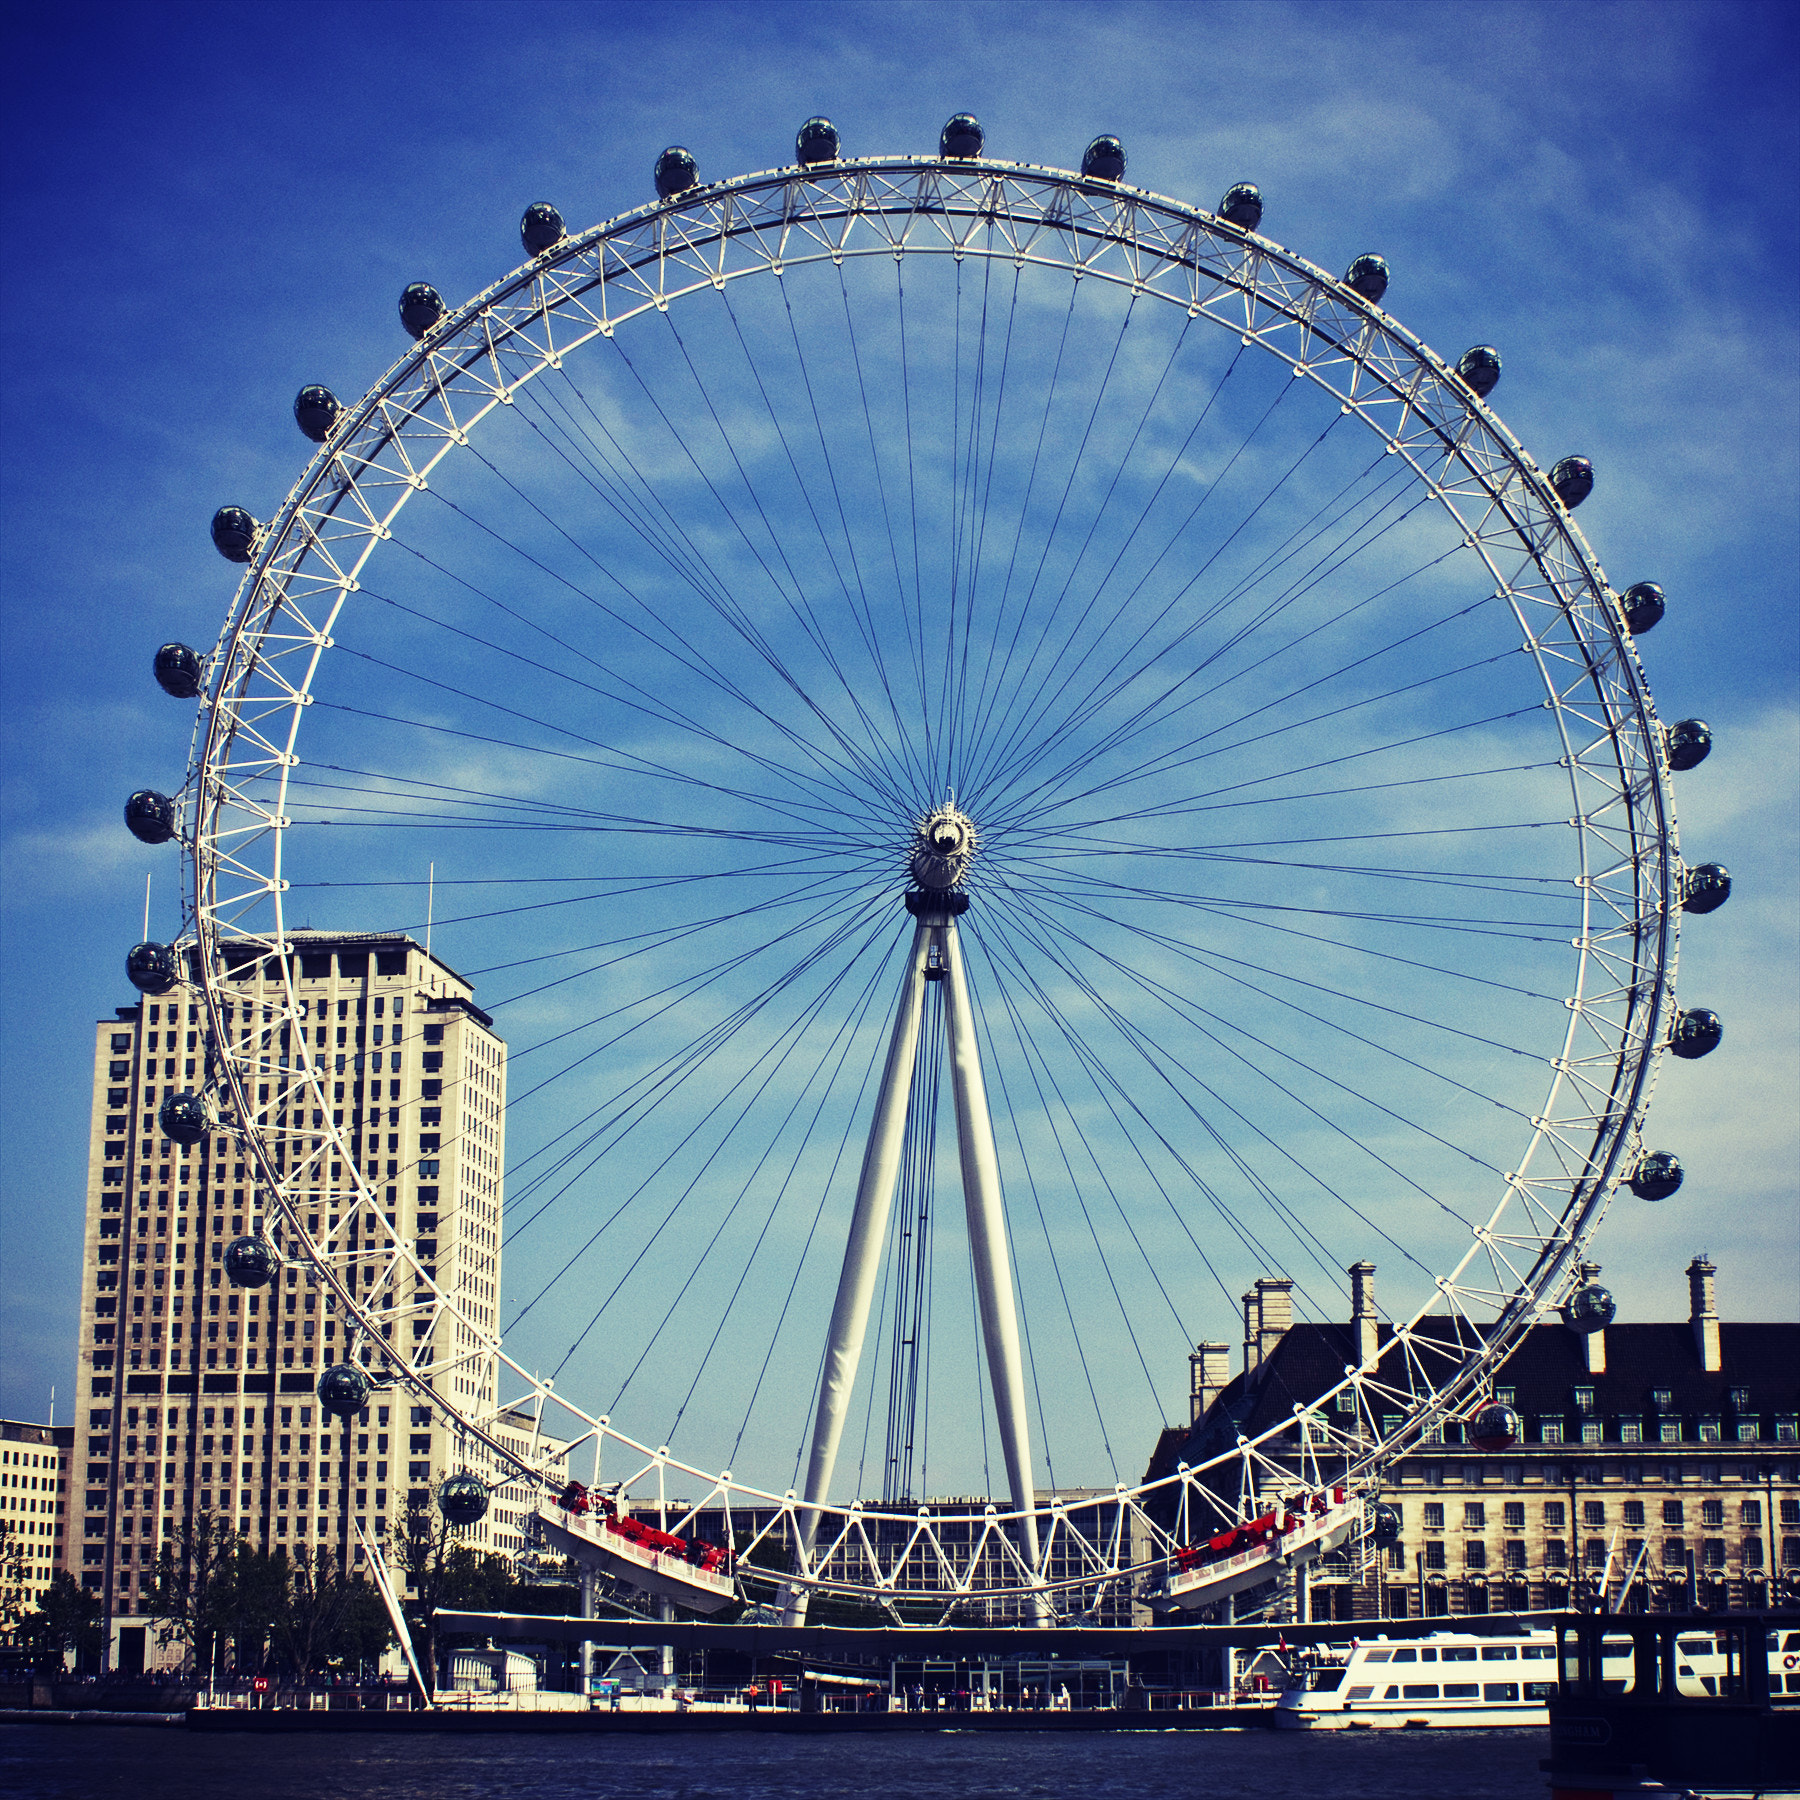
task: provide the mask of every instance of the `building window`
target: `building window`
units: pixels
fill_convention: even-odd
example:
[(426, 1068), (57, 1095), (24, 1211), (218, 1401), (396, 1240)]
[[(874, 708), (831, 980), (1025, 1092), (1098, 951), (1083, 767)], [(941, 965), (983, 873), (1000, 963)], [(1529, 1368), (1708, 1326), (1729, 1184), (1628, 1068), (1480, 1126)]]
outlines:
[(1665, 1568), (1680, 1569), (1686, 1566), (1686, 1551), (1685, 1540), (1678, 1538), (1670, 1538), (1665, 1541), (1663, 1559)]
[(1598, 1444), (1602, 1442), (1602, 1425), (1599, 1420), (1591, 1419), (1583, 1419), (1581, 1427), (1581, 1441), (1585, 1444)]
[(1484, 1502), (1466, 1502), (1464, 1508), (1464, 1517), (1463, 1524), (1465, 1529), (1484, 1529), (1486, 1523)]
[(1512, 1539), (1505, 1542), (1504, 1549), (1504, 1559), (1505, 1567), (1510, 1570), (1521, 1570), (1526, 1568), (1526, 1546), (1523, 1540)]
[(1722, 1499), (1712, 1498), (1702, 1501), (1702, 1523), (1710, 1526), (1722, 1524), (1724, 1519), (1724, 1507)]
[(1525, 1508), (1523, 1502), (1506, 1502), (1504, 1508), (1504, 1525), (1509, 1530), (1523, 1530), (1525, 1522)]
[(1426, 1503), (1423, 1508), (1423, 1519), (1424, 1527), (1429, 1530), (1440, 1530), (1444, 1528), (1444, 1507), (1442, 1503)]
[(1545, 1540), (1544, 1557), (1546, 1567), (1560, 1569), (1567, 1566), (1567, 1549), (1566, 1542), (1558, 1537)]
[(1642, 1422), (1640, 1417), (1622, 1417), (1618, 1421), (1619, 1442), (1629, 1444), (1638, 1444), (1643, 1441)]
[(1762, 1504), (1760, 1500), (1751, 1499), (1741, 1502), (1739, 1515), (1740, 1523), (1747, 1525), (1760, 1526), (1762, 1522)]
[(1742, 1544), (1742, 1562), (1746, 1569), (1759, 1569), (1763, 1567), (1763, 1543), (1760, 1536), (1752, 1535), (1744, 1538)]
[(1559, 1417), (1542, 1417), (1539, 1421), (1539, 1441), (1545, 1444), (1561, 1444), (1563, 1440), (1563, 1420)]
[(1753, 1419), (1740, 1419), (1736, 1425), (1736, 1434), (1738, 1442), (1751, 1443), (1758, 1441), (1760, 1435), (1758, 1422)]
[(1589, 1500), (1583, 1502), (1583, 1524), (1592, 1527), (1605, 1525), (1606, 1508), (1604, 1500)]
[(1703, 1566), (1709, 1569), (1723, 1569), (1726, 1563), (1725, 1544), (1723, 1539), (1710, 1537), (1703, 1540), (1702, 1557)]
[(1800, 1536), (1787, 1536), (1782, 1539), (1781, 1558), (1784, 1567), (1792, 1568), (1800, 1566)]
[(1595, 1402), (1595, 1389), (1591, 1386), (1577, 1386), (1572, 1390), (1574, 1405), (1577, 1411), (1584, 1413), (1593, 1412)]
[(1739, 1386), (1729, 1390), (1729, 1399), (1732, 1410), (1736, 1412), (1745, 1412), (1749, 1410), (1749, 1389)]
[(1717, 1444), (1721, 1441), (1720, 1421), (1716, 1418), (1703, 1417), (1698, 1420), (1698, 1437), (1700, 1442)]
[(1662, 1523), (1678, 1525), (1685, 1523), (1684, 1510), (1684, 1503), (1681, 1499), (1665, 1500), (1662, 1504)]
[(1465, 1543), (1465, 1566), (1470, 1569), (1486, 1569), (1486, 1545), (1478, 1540), (1471, 1540)]
[(1354, 1390), (1348, 1388), (1338, 1393), (1335, 1398), (1335, 1405), (1337, 1413), (1353, 1415), (1356, 1411), (1356, 1396)]
[(1775, 1438), (1778, 1443), (1792, 1444), (1800, 1440), (1800, 1420), (1792, 1415), (1777, 1417), (1775, 1421)]
[(1663, 1418), (1659, 1424), (1659, 1439), (1663, 1444), (1679, 1444), (1682, 1438), (1680, 1419)]
[(1640, 1500), (1628, 1500), (1623, 1504), (1623, 1522), (1628, 1526), (1642, 1526), (1645, 1521), (1644, 1503)]
[[(1446, 1568), (1445, 1545), (1440, 1539), (1427, 1542), (1424, 1548), (1424, 1567), (1429, 1570), (1442, 1570)], [(1800, 1538), (1785, 1541), (1795, 1547), (1796, 1554), (1791, 1560), (1800, 1562)], [(1790, 1560), (1786, 1556), (1784, 1549), (1784, 1560)]]
[(1783, 1525), (1800, 1524), (1800, 1498), (1783, 1498), (1780, 1502), (1780, 1521)]
[(1654, 1408), (1659, 1411), (1668, 1411), (1672, 1406), (1672, 1390), (1668, 1388), (1653, 1388), (1652, 1393), (1652, 1403)]
[(1543, 1524), (1547, 1528), (1561, 1528), (1565, 1522), (1565, 1504), (1560, 1501), (1547, 1501), (1544, 1506)]

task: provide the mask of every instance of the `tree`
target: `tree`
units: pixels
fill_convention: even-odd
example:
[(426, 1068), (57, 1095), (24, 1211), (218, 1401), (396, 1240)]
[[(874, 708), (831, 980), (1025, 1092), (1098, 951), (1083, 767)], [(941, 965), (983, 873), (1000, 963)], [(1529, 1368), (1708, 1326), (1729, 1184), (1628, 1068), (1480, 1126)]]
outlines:
[(0, 1519), (0, 1628), (10, 1632), (17, 1627), (27, 1612), (26, 1585), (31, 1578), (28, 1572), (33, 1564), (24, 1539), (18, 1532), (14, 1519)]
[(222, 1635), (238, 1625), (238, 1564), (242, 1541), (227, 1521), (204, 1513), (182, 1519), (174, 1537), (163, 1541), (156, 1566), (150, 1608), (159, 1621), (156, 1635), (161, 1646), (179, 1640), (183, 1646), (183, 1669), (210, 1679)]
[(298, 1673), (311, 1673), (335, 1658), (359, 1661), (378, 1655), (392, 1636), (383, 1604), (368, 1580), (346, 1574), (332, 1553), (321, 1545), (309, 1555), (302, 1553), (290, 1563), (277, 1551), (286, 1579), (282, 1606), (276, 1615), (277, 1637), (289, 1661)]
[(70, 1650), (97, 1659), (103, 1642), (102, 1603), (99, 1594), (83, 1588), (74, 1574), (64, 1569), (56, 1573), (34, 1611), (26, 1613), (19, 1627), (19, 1636), (45, 1659), (60, 1659)]
[(413, 1501), (394, 1541), (399, 1569), (409, 1591), (404, 1602), (416, 1657), (430, 1692), (435, 1693), (438, 1675), (439, 1634), (435, 1615), (441, 1606), (458, 1606), (481, 1610), (498, 1610), (507, 1604), (515, 1585), (510, 1564), (504, 1557), (477, 1551), (457, 1541), (459, 1533), (428, 1501)]

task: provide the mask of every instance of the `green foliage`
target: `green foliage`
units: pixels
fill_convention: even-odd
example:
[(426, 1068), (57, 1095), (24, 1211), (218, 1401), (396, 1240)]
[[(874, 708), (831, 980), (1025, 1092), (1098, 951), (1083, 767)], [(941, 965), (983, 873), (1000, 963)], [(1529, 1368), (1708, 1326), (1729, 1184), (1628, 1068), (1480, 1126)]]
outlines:
[(103, 1643), (102, 1604), (99, 1594), (83, 1589), (73, 1572), (58, 1570), (35, 1609), (26, 1612), (20, 1622), (18, 1635), (30, 1648), (45, 1655), (61, 1655), (70, 1650), (97, 1657)]

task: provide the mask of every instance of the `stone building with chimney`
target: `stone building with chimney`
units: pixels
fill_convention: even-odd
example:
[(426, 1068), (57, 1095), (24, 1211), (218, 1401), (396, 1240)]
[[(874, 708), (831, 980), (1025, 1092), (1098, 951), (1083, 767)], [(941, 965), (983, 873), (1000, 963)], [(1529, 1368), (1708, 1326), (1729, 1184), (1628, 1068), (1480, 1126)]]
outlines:
[[(1299, 1618), (1360, 1620), (1561, 1608), (1603, 1593), (1614, 1610), (1757, 1608), (1800, 1599), (1800, 1323), (1727, 1323), (1718, 1316), (1715, 1266), (1702, 1254), (1688, 1265), (1689, 1317), (1670, 1323), (1616, 1323), (1584, 1332), (1566, 1320), (1536, 1325), (1493, 1377), (1493, 1399), (1519, 1413), (1521, 1437), (1504, 1451), (1481, 1451), (1453, 1421), (1389, 1466), (1381, 1498), (1400, 1515), (1400, 1541), (1378, 1550), (1365, 1542), (1323, 1560), (1277, 1599), (1277, 1610)], [(1225, 1342), (1202, 1342), (1190, 1358), (1190, 1423), (1164, 1430), (1147, 1473), (1153, 1478), (1206, 1459), (1309, 1408), (1392, 1337), (1376, 1310), (1373, 1264), (1351, 1267), (1352, 1316), (1342, 1324), (1295, 1322), (1288, 1279), (1264, 1276), (1244, 1298), (1243, 1367), (1232, 1376)]]

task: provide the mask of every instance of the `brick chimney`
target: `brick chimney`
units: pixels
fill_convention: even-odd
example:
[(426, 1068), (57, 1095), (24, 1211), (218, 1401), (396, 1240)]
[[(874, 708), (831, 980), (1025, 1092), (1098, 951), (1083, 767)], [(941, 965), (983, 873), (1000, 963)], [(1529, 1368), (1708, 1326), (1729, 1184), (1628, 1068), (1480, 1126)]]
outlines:
[(1258, 1331), (1259, 1346), (1258, 1357), (1259, 1364), (1267, 1361), (1292, 1324), (1291, 1279), (1283, 1277), (1260, 1277), (1256, 1284), (1259, 1320)]
[(1191, 1424), (1199, 1424), (1230, 1380), (1228, 1343), (1208, 1341), (1200, 1343), (1190, 1357), (1191, 1395)]
[(1247, 1376), (1257, 1368), (1261, 1358), (1261, 1300), (1260, 1287), (1246, 1292), (1242, 1297), (1244, 1313), (1244, 1371)]
[(1702, 1252), (1694, 1258), (1687, 1270), (1690, 1288), (1690, 1320), (1703, 1369), (1707, 1372), (1718, 1372), (1722, 1366), (1719, 1322), (1716, 1305), (1715, 1266)]
[(1374, 1296), (1375, 1264), (1362, 1260), (1347, 1270), (1352, 1282), (1352, 1307), (1351, 1326), (1359, 1366), (1366, 1366), (1375, 1359), (1379, 1345), (1379, 1331)]

